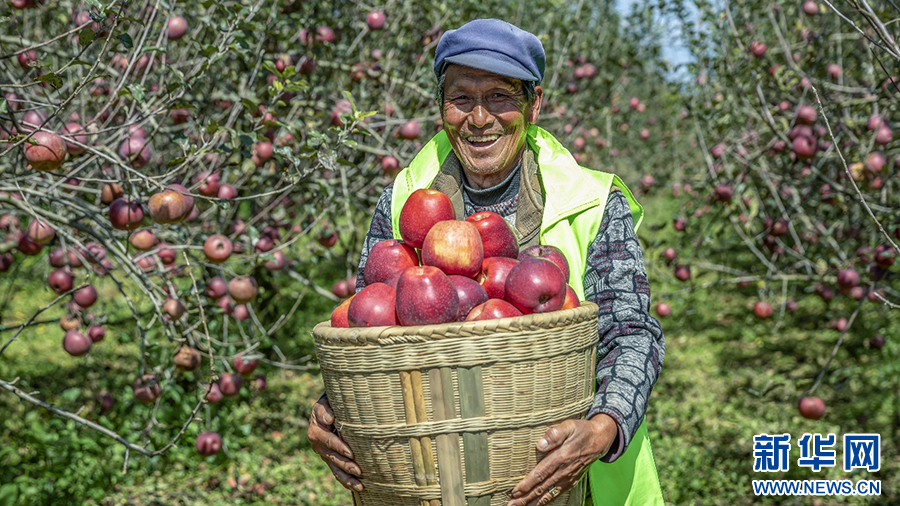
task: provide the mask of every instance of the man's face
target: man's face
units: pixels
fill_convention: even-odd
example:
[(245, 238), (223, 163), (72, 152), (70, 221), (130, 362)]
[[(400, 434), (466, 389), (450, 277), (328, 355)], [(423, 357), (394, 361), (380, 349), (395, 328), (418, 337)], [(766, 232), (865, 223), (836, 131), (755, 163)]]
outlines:
[(459, 65), (450, 64), (445, 72), (444, 103), (442, 109), (443, 125), (452, 147), (467, 171), (482, 177), (497, 173), (504, 174), (518, 163), (525, 146), (527, 125), (537, 122), (543, 89), (536, 87), (537, 94), (533, 104), (527, 104), (521, 81), (489, 72)]

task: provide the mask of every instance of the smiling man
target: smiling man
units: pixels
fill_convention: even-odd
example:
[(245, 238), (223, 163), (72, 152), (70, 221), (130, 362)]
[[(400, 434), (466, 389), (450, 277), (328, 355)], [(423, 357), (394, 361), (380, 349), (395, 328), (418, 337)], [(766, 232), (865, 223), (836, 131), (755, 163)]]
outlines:
[[(508, 23), (493, 19), (475, 20), (444, 34), (437, 47), (434, 66), (443, 128), (382, 193), (365, 241), (356, 288), (363, 288), (362, 274), (370, 248), (381, 240), (399, 238), (397, 222), (401, 208), (411, 193), (420, 188), (433, 188), (449, 195), (458, 219), (486, 210), (502, 215), (515, 229), (520, 248), (549, 243), (562, 249), (570, 263), (570, 284), (582, 300), (591, 300), (600, 306), (597, 381), (594, 403), (583, 420), (568, 420), (549, 429), (535, 447), (547, 456), (512, 490), (509, 506), (547, 505), (562, 492), (574, 488), (577, 495), (585, 491), (585, 504), (648, 506), (664, 505), (644, 419), (650, 392), (662, 368), (665, 344), (660, 324), (650, 314), (650, 291), (635, 230), (642, 218), (642, 208), (617, 176), (580, 167), (565, 148), (550, 134), (537, 126), (542, 101), (545, 54), (539, 38)], [(334, 417), (325, 395), (314, 406), (307, 434), (315, 451), (326, 461), (341, 484), (356, 491), (364, 490), (351, 448), (334, 433)], [(588, 473), (588, 487), (578, 480)]]

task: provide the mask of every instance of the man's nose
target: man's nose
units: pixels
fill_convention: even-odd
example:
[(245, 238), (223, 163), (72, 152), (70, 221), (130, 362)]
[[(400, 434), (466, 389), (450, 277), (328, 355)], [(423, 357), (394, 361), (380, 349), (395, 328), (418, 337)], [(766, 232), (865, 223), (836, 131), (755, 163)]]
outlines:
[(471, 125), (476, 128), (482, 128), (487, 125), (492, 121), (493, 117), (480, 103), (475, 105), (469, 117)]

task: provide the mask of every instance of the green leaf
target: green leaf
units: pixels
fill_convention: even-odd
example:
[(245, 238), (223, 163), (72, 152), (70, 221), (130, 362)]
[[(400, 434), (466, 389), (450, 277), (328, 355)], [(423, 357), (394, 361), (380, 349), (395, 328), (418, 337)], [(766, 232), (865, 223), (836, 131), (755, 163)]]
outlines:
[(127, 49), (131, 49), (133, 46), (133, 41), (130, 35), (126, 33), (123, 33), (116, 36), (116, 37)]
[(217, 52), (217, 48), (215, 46), (211, 45), (207, 45), (201, 52), (203, 56), (208, 58)]
[(173, 167), (185, 161), (187, 157), (180, 157), (169, 161), (167, 165), (169, 167)]
[(219, 126), (217, 122), (213, 119), (210, 124), (208, 126), (205, 132), (209, 135), (215, 134), (218, 130)]
[(82, 390), (78, 388), (69, 388), (61, 393), (61, 397), (67, 401), (72, 402), (78, 399)]
[(92, 66), (92, 64), (88, 62), (81, 60), (74, 60), (70, 63), (73, 65), (89, 66), (88, 67)]
[(18, 503), (18, 486), (12, 483), (8, 483), (0, 486), (0, 506), (13, 506)]
[(99, 0), (85, 0), (85, 2), (89, 5), (98, 9), (99, 9), (103, 8)]
[(80, 45), (85, 46), (91, 43), (95, 39), (95, 35), (94, 31), (87, 27), (78, 32), (78, 39)]
[(142, 53), (155, 52), (163, 53), (167, 53), (167, 51), (165, 48), (156, 46), (145, 46), (142, 51)]
[(144, 98), (145, 93), (145, 89), (143, 85), (137, 84), (131, 84), (126, 87), (130, 90), (133, 97), (137, 102), (142, 102)]
[(52, 87), (56, 90), (60, 89), (63, 85), (63, 81), (57, 74), (53, 73), (49, 73), (38, 77), (34, 80), (37, 82), (47, 82)]
[(245, 134), (242, 134), (238, 136), (242, 145), (248, 147), (253, 145), (254, 141), (251, 137)]

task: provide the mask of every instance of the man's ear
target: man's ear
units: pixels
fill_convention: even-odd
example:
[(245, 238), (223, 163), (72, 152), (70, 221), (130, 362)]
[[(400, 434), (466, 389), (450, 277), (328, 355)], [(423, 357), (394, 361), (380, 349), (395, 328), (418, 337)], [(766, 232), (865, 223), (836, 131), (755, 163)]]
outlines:
[(543, 90), (541, 86), (535, 86), (535, 97), (531, 106), (531, 110), (529, 112), (529, 116), (528, 120), (530, 124), (536, 124), (538, 120), (540, 113), (542, 102)]

